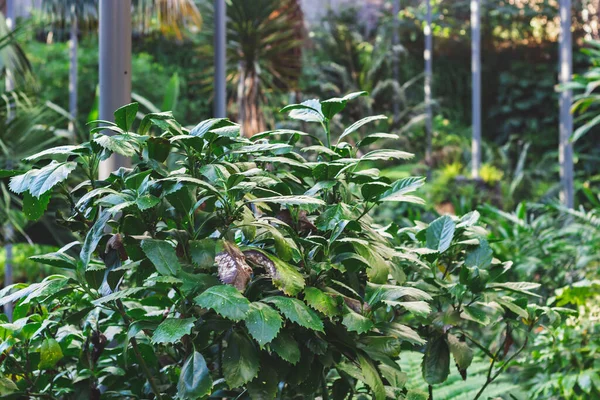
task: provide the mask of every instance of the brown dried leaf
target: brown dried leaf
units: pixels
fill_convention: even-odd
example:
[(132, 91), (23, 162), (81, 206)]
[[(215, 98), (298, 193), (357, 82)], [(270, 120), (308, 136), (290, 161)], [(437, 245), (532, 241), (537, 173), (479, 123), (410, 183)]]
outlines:
[(118, 251), (119, 257), (121, 261), (125, 261), (128, 258), (125, 247), (124, 247), (121, 234), (117, 233), (110, 238), (107, 242), (105, 249), (105, 253), (109, 253), (110, 250), (114, 250)]
[(219, 253), (215, 257), (215, 261), (218, 267), (218, 274), (219, 278), (223, 283), (232, 285), (242, 292), (246, 287), (251, 278), (253, 270), (246, 262), (244, 254), (232, 243), (224, 241), (224, 251)]

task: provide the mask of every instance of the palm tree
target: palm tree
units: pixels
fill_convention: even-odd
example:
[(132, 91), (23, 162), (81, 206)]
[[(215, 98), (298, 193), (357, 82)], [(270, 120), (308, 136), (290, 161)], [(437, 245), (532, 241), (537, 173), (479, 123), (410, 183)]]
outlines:
[[(295, 89), (301, 73), (301, 54), (303, 31), (303, 17), (299, 0), (227, 0), (227, 20), (228, 24), (227, 35), (227, 79), (237, 104), (237, 119), (241, 124), (244, 135), (248, 136), (266, 129), (266, 119), (263, 106), (269, 103), (268, 98), (273, 94), (279, 94)], [(214, 10), (211, 3), (207, 0), (203, 4), (203, 14), (211, 16), (207, 22), (208, 26), (205, 30), (205, 39), (199, 49), (211, 63), (207, 65), (204, 73), (206, 85), (213, 89), (214, 65), (212, 61), (214, 52), (213, 39)]]

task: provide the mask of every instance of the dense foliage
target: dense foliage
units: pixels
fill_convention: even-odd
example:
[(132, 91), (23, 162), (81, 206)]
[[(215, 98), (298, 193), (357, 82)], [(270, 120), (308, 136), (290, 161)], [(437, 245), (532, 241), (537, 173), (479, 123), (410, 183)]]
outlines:
[[(53, 275), (36, 284), (18, 284), (2, 289), (0, 304), (16, 302), (13, 322), (0, 324), (0, 389), (6, 397), (97, 398), (207, 398), (305, 398), (319, 395), (340, 399), (359, 392), (374, 398), (422, 398), (428, 394), (407, 387), (408, 374), (396, 362), (405, 349), (423, 350), (422, 376), (431, 391), (449, 377), (452, 356), (464, 380), (475, 353), (492, 359), (477, 399), (522, 351), (534, 326), (545, 312), (556, 319), (556, 312), (527, 302), (539, 284), (507, 281), (505, 277), (512, 265), (495, 260), (475, 211), (462, 217), (443, 216), (428, 224), (416, 221), (404, 229), (393, 223), (381, 227), (370, 219), (369, 210), (383, 203), (423, 203), (413, 193), (424, 181), (414, 176), (393, 181), (382, 176), (375, 166), (382, 161), (409, 159), (412, 155), (399, 150), (369, 149), (378, 139), (394, 139), (394, 135), (379, 133), (358, 136), (372, 122), (385, 116), (367, 116), (337, 133), (328, 129), (348, 102), (366, 93), (360, 92), (323, 101), (313, 100), (284, 108), (291, 118), (321, 124), (324, 132), (314, 135), (292, 130), (267, 131), (248, 139), (240, 136), (240, 126), (225, 119), (206, 120), (189, 130), (177, 123), (169, 112), (147, 114), (134, 132), (136, 102), (115, 111), (115, 122), (92, 129), (93, 141), (48, 149), (26, 159), (35, 166), (25, 173), (15, 171), (9, 188), (23, 195), (24, 213), (38, 219), (52, 197), (62, 201), (66, 209), (56, 216), (80, 239), (53, 253), (34, 257), (37, 262), (66, 270), (65, 275)], [(96, 178), (99, 163), (113, 154), (132, 158), (135, 167), (116, 171), (103, 181)], [(75, 170), (88, 180), (73, 180)], [(297, 148), (300, 139), (311, 143)]]

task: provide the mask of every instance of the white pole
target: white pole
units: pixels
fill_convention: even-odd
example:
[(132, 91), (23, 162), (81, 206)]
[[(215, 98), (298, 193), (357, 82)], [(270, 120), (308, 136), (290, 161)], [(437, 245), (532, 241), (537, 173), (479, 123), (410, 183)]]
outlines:
[(226, 27), (226, 7), (225, 0), (214, 0), (214, 69), (214, 116), (218, 118), (226, 118)]
[(71, 136), (71, 140), (75, 142), (75, 120), (77, 116), (77, 103), (78, 95), (77, 91), (78, 85), (77, 86), (78, 72), (78, 18), (75, 5), (73, 3), (71, 10), (70, 43), (69, 44), (70, 61), (69, 68), (69, 112), (72, 119), (69, 123), (69, 132)]
[(472, 46), (472, 60), (471, 64), (472, 74), (472, 179), (479, 179), (479, 172), (481, 164), (481, 53), (480, 42), (481, 38), (480, 25), (480, 0), (471, 0), (470, 6), (471, 10)]
[(426, 23), (424, 32), (425, 36), (425, 48), (424, 52), (425, 68), (425, 84), (424, 88), (426, 112), (426, 151), (425, 160), (429, 170), (431, 169), (432, 145), (432, 107), (431, 103), (432, 95), (432, 57), (433, 53), (432, 42), (432, 32), (431, 27), (432, 21), (431, 4), (431, 0), (426, 0)]
[[(399, 34), (399, 22), (400, 0), (393, 0), (392, 9), (392, 25), (393, 29), (392, 36), (392, 45), (397, 47), (400, 43)], [(395, 53), (393, 61), (393, 78), (395, 82), (399, 85), (400, 80), (399, 59), (399, 55)], [(400, 109), (398, 101), (393, 101), (393, 111), (395, 120), (399, 117)]]
[[(100, 0), (99, 9), (99, 82), (100, 91), (99, 104), (99, 117), (103, 120), (114, 120), (113, 114), (116, 109), (131, 102), (131, 0)], [(109, 159), (101, 163), (99, 170), (99, 178), (104, 179), (120, 167), (126, 167), (130, 165), (130, 160), (114, 153)]]
[[(13, 267), (12, 263), (13, 259), (13, 246), (12, 242), (14, 234), (14, 229), (10, 222), (7, 226), (4, 239), (5, 243), (5, 270), (4, 287), (9, 286), (13, 284)], [(14, 0), (6, 0), (6, 23), (9, 30), (15, 29), (15, 17)], [(5, 92), (10, 92), (14, 90), (15, 86), (14, 78), (12, 75), (12, 71), (6, 70), (5, 87)], [(13, 303), (8, 303), (4, 305), (4, 313), (7, 315), (9, 322), (12, 322), (13, 308)], [(12, 107), (13, 106), (9, 104), (8, 108), (7, 119), (9, 122), (14, 117)], [(8, 157), (6, 164), (6, 169), (12, 169), (12, 160)]]
[[(574, 204), (574, 183), (573, 148), (570, 139), (573, 128), (573, 120), (570, 110), (572, 99), (572, 94), (571, 90), (560, 91), (559, 105), (560, 111), (559, 142), (559, 154), (560, 174), (562, 190), (560, 196), (562, 203), (569, 208), (573, 208)], [(571, 80), (572, 70), (572, 45), (571, 22), (571, 0), (560, 0), (560, 10), (561, 30), (559, 48), (560, 53), (559, 56), (560, 67), (559, 82), (564, 85)]]

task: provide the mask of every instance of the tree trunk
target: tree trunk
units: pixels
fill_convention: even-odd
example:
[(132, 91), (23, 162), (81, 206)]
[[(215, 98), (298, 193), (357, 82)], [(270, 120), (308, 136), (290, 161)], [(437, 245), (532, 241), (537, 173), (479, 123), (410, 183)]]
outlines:
[[(559, 141), (559, 153), (560, 175), (562, 189), (560, 197), (563, 204), (572, 209), (574, 205), (574, 183), (573, 148), (570, 139), (573, 128), (573, 120), (570, 111), (572, 100), (572, 94), (571, 90), (564, 90), (560, 92), (560, 98), (559, 102), (560, 112)], [(560, 67), (559, 82), (564, 85), (571, 80), (572, 70), (572, 45), (571, 22), (571, 0), (560, 0), (560, 10), (561, 30), (559, 47), (560, 51), (559, 57)]]
[(431, 7), (431, 0), (426, 0), (426, 14), (425, 37), (425, 48), (424, 52), (425, 66), (425, 85), (424, 89), (425, 95), (426, 119), (426, 146), (425, 161), (430, 172), (432, 165), (432, 107), (431, 103), (432, 97), (432, 57), (433, 53), (432, 38), (432, 31), (431, 26), (432, 22)]
[(471, 62), (472, 72), (472, 175), (473, 179), (478, 179), (481, 165), (481, 59), (480, 48), (481, 42), (480, 19), (480, 0), (471, 0), (471, 18), (472, 40), (472, 58)]
[(261, 99), (259, 75), (253, 66), (249, 68), (242, 62), (240, 65), (240, 76), (238, 86), (238, 109), (239, 114), (238, 118), (241, 125), (241, 131), (244, 136), (249, 137), (255, 134), (266, 130), (265, 118), (262, 112), (260, 104)]
[(69, 112), (71, 117), (71, 121), (69, 121), (69, 132), (73, 143), (76, 142), (76, 133), (75, 128), (77, 115), (78, 85), (77, 81), (78, 77), (78, 58), (77, 54), (78, 50), (78, 19), (76, 13), (75, 7), (73, 4), (71, 12), (70, 40), (69, 45), (70, 54), (69, 75)]
[[(99, 74), (100, 100), (99, 115), (100, 119), (110, 121), (114, 120), (113, 114), (116, 109), (131, 102), (131, 0), (100, 0), (99, 9)], [(114, 171), (121, 167), (128, 167), (131, 163), (130, 159), (113, 153), (109, 159), (101, 163), (99, 173), (100, 179), (105, 179)]]
[(226, 118), (226, 99), (227, 95), (226, 90), (226, 5), (225, 0), (214, 0), (215, 23), (214, 42), (214, 55), (215, 59), (214, 64), (215, 71), (214, 78), (214, 116), (218, 118)]

